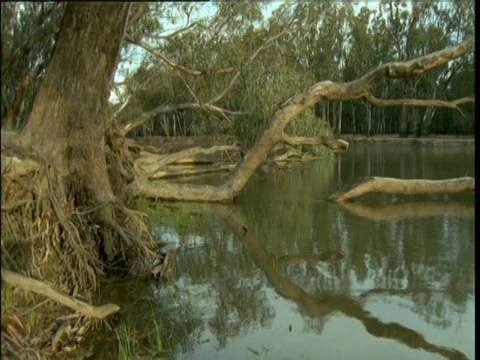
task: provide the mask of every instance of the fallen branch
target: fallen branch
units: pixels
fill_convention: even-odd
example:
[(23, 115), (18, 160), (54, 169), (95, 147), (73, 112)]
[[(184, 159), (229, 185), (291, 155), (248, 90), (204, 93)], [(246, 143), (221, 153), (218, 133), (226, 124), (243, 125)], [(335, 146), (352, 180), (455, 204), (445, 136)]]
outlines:
[(86, 303), (64, 294), (56, 290), (51, 286), (43, 282), (19, 274), (2, 268), (1, 273), (2, 280), (7, 283), (27, 291), (31, 291), (45, 296), (56, 301), (61, 304), (71, 308), (83, 315), (100, 319), (105, 318), (119, 311), (120, 307), (114, 304), (107, 304), (98, 307), (90, 305)]
[(441, 180), (425, 180), (413, 179), (409, 180), (384, 177), (368, 177), (360, 179), (356, 182), (348, 186), (343, 190), (330, 195), (329, 200), (338, 202), (347, 201), (361, 196), (367, 193), (407, 194), (405, 195), (422, 194), (457, 193), (467, 191), (475, 191), (475, 179), (470, 177), (457, 178)]
[(183, 150), (169, 155), (158, 155), (145, 152), (141, 152), (141, 157), (135, 162), (134, 166), (137, 173), (144, 175), (142, 176), (157, 178), (166, 176), (157, 176), (157, 173), (166, 171), (166, 165), (177, 164), (183, 164), (214, 163), (214, 161), (206, 161), (199, 156), (202, 156), (231, 151), (241, 151), (241, 147), (230, 145), (226, 145), (222, 146), (215, 146), (208, 148), (197, 147)]
[(178, 169), (174, 170), (169, 167), (164, 171), (160, 171), (156, 172), (149, 177), (149, 179), (160, 179), (180, 177), (199, 175), (210, 173), (219, 172), (228, 172), (235, 168), (236, 164), (213, 164), (206, 166), (192, 166), (188, 168), (183, 167), (182, 169)]
[(324, 136), (319, 136), (314, 138), (306, 137), (293, 136), (283, 133), (282, 141), (292, 146), (307, 145), (323, 145), (333, 150), (348, 150), (349, 144), (347, 141), (339, 139), (334, 139)]
[[(222, 184), (217, 186), (192, 184), (167, 184), (163, 182), (159, 184), (152, 184), (138, 176), (130, 185), (129, 191), (137, 196), (144, 196), (159, 199), (198, 202), (211, 202), (230, 201), (235, 198), (245, 185), (276, 144), (284, 140), (284, 130), (296, 117), (322, 100), (343, 101), (355, 100), (365, 98), (372, 100), (369, 96), (373, 87), (384, 81), (392, 79), (400, 79), (417, 76), (428, 70), (451, 61), (475, 50), (475, 38), (469, 38), (458, 45), (404, 62), (392, 62), (379, 66), (360, 78), (349, 82), (338, 83), (328, 80), (322, 81), (307, 89), (302, 93), (294, 96), (285, 101), (273, 115), (267, 128), (263, 132)], [(405, 188), (406, 193), (426, 193), (420, 182), (414, 186), (410, 185)], [(125, 133), (134, 127), (138, 122), (128, 124), (125, 128)], [(447, 187), (447, 191), (441, 189), (433, 192), (454, 192)], [(399, 193), (398, 188), (394, 187), (389, 193)], [(457, 107), (465, 100), (451, 103)], [(345, 196), (341, 199), (331, 198), (337, 201), (346, 201)], [(474, 180), (470, 180), (470, 187), (474, 188)], [(365, 189), (361, 194), (358, 190), (355, 197), (365, 193)]]

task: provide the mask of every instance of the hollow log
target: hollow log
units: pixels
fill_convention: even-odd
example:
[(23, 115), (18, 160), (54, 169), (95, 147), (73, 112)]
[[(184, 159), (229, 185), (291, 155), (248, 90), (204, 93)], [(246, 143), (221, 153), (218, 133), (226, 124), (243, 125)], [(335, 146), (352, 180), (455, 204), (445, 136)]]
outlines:
[(329, 197), (329, 201), (341, 202), (351, 200), (359, 197), (367, 193), (405, 194), (407, 195), (424, 194), (457, 193), (467, 191), (475, 191), (475, 179), (471, 177), (467, 177), (439, 180), (407, 179), (401, 179), (385, 177), (368, 177), (359, 179), (357, 182), (347, 186), (341, 191), (336, 192)]

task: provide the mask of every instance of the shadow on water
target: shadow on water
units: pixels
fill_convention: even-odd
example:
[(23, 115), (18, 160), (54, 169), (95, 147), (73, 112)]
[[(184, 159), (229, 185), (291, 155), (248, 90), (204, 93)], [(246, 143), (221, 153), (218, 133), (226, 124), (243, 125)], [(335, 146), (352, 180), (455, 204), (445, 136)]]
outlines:
[[(193, 204), (152, 206), (151, 215), (155, 222), (154, 231), (172, 256), (175, 272), (172, 281), (166, 284), (150, 281), (123, 281), (105, 291), (105, 299), (122, 304), (123, 312), (119, 329), (129, 329), (137, 334), (137, 348), (144, 349), (147, 358), (218, 359), (272, 358), (276, 359), (319, 358), (343, 358), (370, 359), (373, 353), (380, 358), (437, 358), (460, 359), (474, 358), (474, 196), (470, 194), (418, 197), (367, 196), (361, 200), (340, 205), (324, 201), (334, 190), (359, 177), (372, 175), (435, 178), (463, 176), (465, 172), (474, 173), (474, 154), (445, 153), (440, 149), (382, 149), (363, 149), (342, 154), (332, 163), (312, 162), (300, 170), (259, 175), (248, 185), (235, 206)], [(119, 348), (118, 340), (112, 340), (112, 346)]]

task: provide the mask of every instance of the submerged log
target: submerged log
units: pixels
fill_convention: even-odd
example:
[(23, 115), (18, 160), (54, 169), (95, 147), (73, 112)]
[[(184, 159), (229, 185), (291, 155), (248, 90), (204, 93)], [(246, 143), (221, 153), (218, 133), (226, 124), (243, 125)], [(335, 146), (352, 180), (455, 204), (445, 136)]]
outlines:
[(408, 194), (406, 195), (423, 194), (456, 193), (467, 191), (475, 191), (475, 179), (471, 177), (467, 177), (439, 180), (402, 179), (383, 177), (367, 177), (359, 179), (357, 182), (347, 186), (341, 191), (336, 192), (329, 197), (329, 200), (337, 202), (347, 201), (361, 196), (367, 193)]

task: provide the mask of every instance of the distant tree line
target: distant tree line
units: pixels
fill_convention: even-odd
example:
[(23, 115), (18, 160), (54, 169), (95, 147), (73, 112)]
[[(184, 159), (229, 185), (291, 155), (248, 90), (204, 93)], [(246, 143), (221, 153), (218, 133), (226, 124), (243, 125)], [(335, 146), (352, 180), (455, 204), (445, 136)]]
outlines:
[[(348, 83), (385, 62), (406, 60), (451, 46), (474, 34), (475, 2), (471, 1), (422, 2), (384, 1), (376, 5), (363, 6), (348, 2), (323, 1), (302, 3), (286, 3), (279, 5), (268, 19), (264, 15), (269, 3), (134, 3), (118, 73), (124, 80), (112, 84), (112, 90), (118, 100), (111, 108), (112, 122), (120, 127), (138, 118), (142, 124), (128, 133), (135, 136), (224, 135), (252, 142), (283, 101), (319, 81), (327, 79)], [(42, 82), (56, 39), (64, 9), (63, 3), (28, 3), (2, 2), (2, 129), (20, 129), (28, 117), (33, 100)], [(474, 104), (462, 106), (463, 113), (444, 108), (402, 107), (375, 107), (365, 100), (346, 102), (326, 101), (318, 103), (314, 110), (302, 115), (289, 130), (292, 134), (303, 135), (330, 133), (423, 135), (434, 134), (474, 134)], [(374, 90), (374, 96), (384, 99), (412, 98), (449, 100), (474, 95), (475, 60), (472, 54), (412, 79), (384, 82)]]

